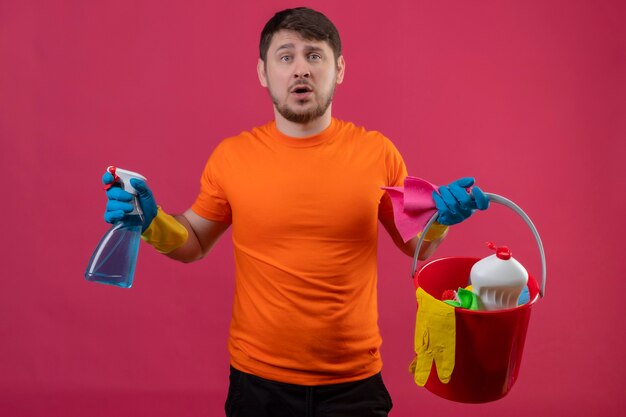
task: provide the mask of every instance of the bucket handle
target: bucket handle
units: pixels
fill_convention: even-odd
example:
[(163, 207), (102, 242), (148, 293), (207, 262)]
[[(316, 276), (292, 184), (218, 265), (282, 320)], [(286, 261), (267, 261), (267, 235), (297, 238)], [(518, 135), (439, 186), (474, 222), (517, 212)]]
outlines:
[[(538, 232), (531, 220), (522, 209), (509, 199), (496, 194), (488, 193), (484, 193), (491, 203), (493, 202), (501, 204), (510, 208), (518, 214), (524, 220), (531, 230), (536, 240), (539, 250), (541, 258), (542, 274), (540, 293), (541, 298), (545, 295), (546, 277), (546, 262), (544, 249)], [(414, 277), (417, 270), (418, 256), (419, 252), (424, 240), (424, 238), (432, 224), (435, 222), (438, 217), (438, 212), (436, 212), (427, 223), (419, 238), (415, 251), (413, 260), (411, 277)]]

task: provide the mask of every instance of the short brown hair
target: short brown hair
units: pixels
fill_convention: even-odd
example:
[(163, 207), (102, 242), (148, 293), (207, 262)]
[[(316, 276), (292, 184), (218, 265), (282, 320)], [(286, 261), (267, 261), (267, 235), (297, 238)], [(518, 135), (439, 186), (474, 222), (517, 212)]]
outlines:
[(266, 61), (268, 49), (274, 34), (282, 30), (288, 30), (296, 32), (303, 38), (309, 40), (326, 41), (333, 51), (335, 60), (341, 55), (341, 42), (339, 34), (334, 24), (323, 14), (309, 8), (303, 7), (298, 7), (277, 12), (266, 24), (261, 33), (260, 43), (259, 47), (260, 53), (260, 57), (264, 62)]

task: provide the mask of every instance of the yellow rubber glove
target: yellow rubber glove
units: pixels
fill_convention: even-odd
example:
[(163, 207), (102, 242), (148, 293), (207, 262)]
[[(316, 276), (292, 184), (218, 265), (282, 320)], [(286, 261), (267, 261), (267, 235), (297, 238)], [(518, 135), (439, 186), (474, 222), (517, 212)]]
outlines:
[(142, 234), (142, 239), (154, 247), (158, 251), (162, 253), (167, 253), (171, 252), (184, 244), (188, 237), (188, 230), (172, 216), (164, 212), (159, 205), (157, 214), (152, 220), (148, 228)]
[(416, 292), (418, 311), (416, 317), (415, 340), (415, 351), (417, 355), (409, 368), (414, 377), (415, 383), (420, 386), (424, 386), (429, 377), (434, 360), (438, 376), (442, 383), (449, 383), (455, 364), (455, 345), (456, 333), (455, 308), (431, 296), (420, 287)]
[[(431, 242), (440, 238), (447, 234), (448, 226), (443, 225), (435, 221), (431, 226), (423, 240), (428, 241), (426, 242)], [(423, 232), (419, 232), (417, 236), (419, 238)]]

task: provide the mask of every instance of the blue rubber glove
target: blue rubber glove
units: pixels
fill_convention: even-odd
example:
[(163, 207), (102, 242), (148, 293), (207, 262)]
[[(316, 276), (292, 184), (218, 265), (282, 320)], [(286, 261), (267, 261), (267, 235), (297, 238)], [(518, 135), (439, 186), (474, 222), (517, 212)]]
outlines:
[[(464, 177), (453, 182), (446, 186), (439, 187), (439, 193), (433, 191), (433, 196), (439, 215), (436, 222), (448, 226), (459, 223), (469, 218), (476, 209), (485, 210), (489, 207), (489, 200), (478, 186), (473, 186), (474, 182), (474, 178), (470, 177)], [(469, 187), (472, 187), (470, 192)]]
[[(133, 195), (119, 187), (115, 185), (108, 189), (106, 193), (108, 199), (104, 216), (105, 221), (109, 223), (115, 223), (123, 219), (126, 213), (132, 212), (133, 208), (132, 202)], [(146, 230), (154, 218), (157, 214), (157, 206), (151, 190), (143, 180), (132, 178), (130, 181), (132, 186), (137, 190), (139, 204), (142, 210), (144, 219), (142, 227), (142, 232)], [(113, 175), (107, 171), (102, 177), (102, 181), (105, 185), (113, 183), (114, 179)]]

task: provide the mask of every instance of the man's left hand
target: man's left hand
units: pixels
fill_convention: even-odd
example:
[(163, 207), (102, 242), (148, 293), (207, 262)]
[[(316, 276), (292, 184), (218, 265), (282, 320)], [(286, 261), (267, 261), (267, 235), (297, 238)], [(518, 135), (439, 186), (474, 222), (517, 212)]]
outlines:
[(448, 226), (460, 223), (470, 217), (476, 209), (481, 210), (486, 210), (489, 205), (489, 200), (478, 186), (473, 186), (475, 181), (473, 177), (464, 177), (453, 182), (446, 186), (439, 187), (439, 193), (433, 191), (433, 196), (439, 215), (436, 222)]

